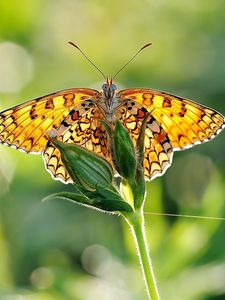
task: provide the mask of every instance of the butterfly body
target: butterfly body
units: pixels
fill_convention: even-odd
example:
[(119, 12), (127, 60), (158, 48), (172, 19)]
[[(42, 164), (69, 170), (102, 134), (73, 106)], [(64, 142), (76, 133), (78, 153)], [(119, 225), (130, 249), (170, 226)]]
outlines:
[(144, 118), (146, 118), (144, 165), (146, 179), (152, 179), (163, 174), (171, 164), (174, 151), (185, 149), (209, 140), (219, 133), (224, 126), (224, 117), (214, 110), (189, 100), (170, 94), (146, 88), (135, 88), (118, 91), (110, 78), (102, 86), (102, 91), (85, 88), (75, 88), (58, 92), (23, 103), (0, 113), (0, 142), (29, 153), (42, 153), (46, 167), (53, 177), (67, 183), (72, 181), (62, 162), (59, 152), (48, 139), (47, 132), (53, 128), (57, 131), (58, 138), (65, 143), (75, 143), (88, 149), (103, 157), (112, 163), (109, 137), (101, 121), (106, 121), (112, 127), (117, 117), (127, 129), (135, 144)]
[(121, 102), (119, 97), (117, 97), (116, 89), (117, 89), (116, 85), (112, 83), (112, 80), (107, 79), (105, 83), (102, 86), (102, 91), (98, 93), (100, 93), (99, 99), (100, 97), (100, 101), (98, 101), (99, 108), (104, 116), (106, 120), (107, 120), (110, 122), (114, 122), (116, 117), (116, 112), (117, 108), (120, 104), (120, 102)]

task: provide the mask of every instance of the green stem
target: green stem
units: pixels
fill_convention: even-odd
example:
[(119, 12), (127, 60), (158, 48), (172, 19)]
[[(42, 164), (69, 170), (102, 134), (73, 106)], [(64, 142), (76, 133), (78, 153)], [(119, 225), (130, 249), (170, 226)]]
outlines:
[(143, 210), (141, 209), (140, 213), (136, 212), (125, 216), (125, 218), (128, 223), (130, 227), (136, 244), (138, 255), (142, 270), (145, 283), (148, 295), (149, 300), (160, 300), (159, 295), (157, 287), (156, 281), (153, 270), (150, 254), (147, 243), (145, 230), (144, 225), (144, 219)]

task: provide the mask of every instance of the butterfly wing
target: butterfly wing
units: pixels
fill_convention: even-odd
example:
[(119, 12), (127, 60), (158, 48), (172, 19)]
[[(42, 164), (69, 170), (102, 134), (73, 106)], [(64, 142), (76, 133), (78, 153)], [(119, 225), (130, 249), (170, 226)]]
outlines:
[(90, 89), (70, 89), (67, 90), (48, 95), (34, 100), (29, 101), (0, 113), (0, 142), (24, 151), (27, 152), (42, 152), (45, 148), (47, 141), (46, 132), (52, 128), (57, 128), (62, 121), (76, 105), (88, 99), (92, 99), (99, 95), (97, 91)]
[[(145, 150), (146, 151), (144, 164), (146, 177), (152, 179), (163, 174), (170, 164), (172, 159), (172, 154), (174, 150), (182, 150), (209, 140), (219, 133), (224, 126), (225, 121), (223, 116), (214, 110), (191, 101), (166, 93), (149, 89), (127, 89), (118, 92), (117, 96), (129, 106), (127, 113), (132, 115), (128, 117), (128, 121), (135, 120), (148, 112), (151, 117), (146, 127)], [(136, 126), (133, 130), (139, 132)], [(136, 112), (132, 111), (136, 108)]]
[(146, 179), (152, 179), (163, 174), (171, 164), (173, 152), (172, 146), (168, 137), (165, 131), (162, 127), (150, 113), (140, 104), (131, 100), (126, 100), (123, 105), (118, 109), (117, 114), (119, 118), (122, 123), (127, 129), (135, 145), (138, 138), (139, 132), (143, 121), (146, 117), (145, 143), (144, 160), (143, 162), (145, 174)]
[[(55, 159), (51, 161), (51, 168), (49, 167), (54, 176), (65, 181), (69, 181), (69, 176), (61, 161), (59, 150), (55, 149), (49, 148), (49, 142), (46, 133), (53, 128), (57, 129), (59, 126), (62, 132), (62, 130), (65, 126), (64, 120), (69, 117), (75, 121), (77, 118), (75, 111), (80, 111), (80, 114), (85, 114), (87, 109), (86, 105), (82, 104), (88, 99), (94, 100), (99, 96), (99, 92), (95, 90), (78, 88), (79, 89), (70, 89), (47, 95), (24, 103), (4, 111), (0, 115), (0, 143), (2, 143), (28, 153), (39, 153), (45, 151), (44, 157), (47, 161), (47, 156), (53, 151), (52, 155), (54, 155)], [(56, 176), (57, 171), (60, 175)], [(47, 166), (48, 161), (46, 163)]]
[[(100, 120), (105, 118), (101, 114), (95, 102), (91, 100), (87, 100), (76, 106), (62, 122), (57, 129), (58, 136), (58, 140), (67, 143), (75, 143), (92, 151), (110, 161), (110, 154), (107, 136), (107, 133), (102, 125)], [(45, 161), (46, 168), (55, 179), (59, 179), (65, 183), (70, 183), (72, 181), (68, 173), (64, 167), (60, 155), (59, 150), (49, 141), (43, 153), (43, 157)]]

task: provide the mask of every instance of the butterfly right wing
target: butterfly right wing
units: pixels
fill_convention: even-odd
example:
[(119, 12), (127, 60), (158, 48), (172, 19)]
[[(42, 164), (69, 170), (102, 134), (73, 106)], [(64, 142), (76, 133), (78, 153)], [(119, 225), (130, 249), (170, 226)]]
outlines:
[(208, 141), (217, 135), (225, 126), (225, 119), (221, 114), (210, 108), (183, 98), (162, 92), (150, 89), (140, 89), (128, 89), (117, 92), (117, 97), (124, 102), (123, 106), (128, 105), (126, 112), (123, 117), (125, 126), (126, 126), (135, 140), (139, 131), (140, 121), (148, 112), (151, 117), (147, 123), (146, 127), (144, 164), (146, 179), (153, 179), (157, 176), (163, 175), (172, 162), (173, 151), (178, 150), (186, 149), (197, 144)]
[(149, 89), (133, 88), (135, 89), (127, 89), (119, 92), (117, 96), (125, 100), (132, 100), (141, 105), (153, 116), (168, 135), (174, 150), (179, 150), (186, 149), (211, 139), (223, 129), (225, 125), (225, 120), (224, 116), (215, 110), (190, 100), (160, 91)]

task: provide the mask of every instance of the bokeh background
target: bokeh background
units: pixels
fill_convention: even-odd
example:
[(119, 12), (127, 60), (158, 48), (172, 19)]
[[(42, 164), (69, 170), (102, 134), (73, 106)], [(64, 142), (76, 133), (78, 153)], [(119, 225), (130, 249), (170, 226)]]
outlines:
[[(146, 50), (115, 79), (119, 88), (134, 87), (150, 87), (170, 92), (205, 104), (225, 114), (225, 2), (208, 0), (136, 0), (110, 1), (96, 0), (72, 1), (34, 0), (6, 1), (0, 0), (0, 111), (27, 100), (59, 90), (71, 87), (93, 87), (99, 89), (103, 80), (98, 72), (74, 49), (66, 43), (71, 40), (77, 43), (107, 75), (113, 74), (130, 58), (132, 54), (147, 42), (153, 42), (152, 47)], [(146, 298), (145, 289), (130, 232), (118, 217), (103, 214), (62, 201), (41, 202), (42, 198), (54, 192), (73, 189), (53, 180), (46, 171), (40, 156), (26, 155), (0, 144), (0, 300), (7, 300), (104, 300), (140, 300)], [(176, 217), (154, 216), (146, 214), (146, 229), (162, 300), (225, 300), (225, 221), (190, 219)], [(163, 177), (156, 179), (147, 185), (148, 192), (145, 211), (225, 217), (225, 131), (212, 142), (175, 154), (172, 166)]]

